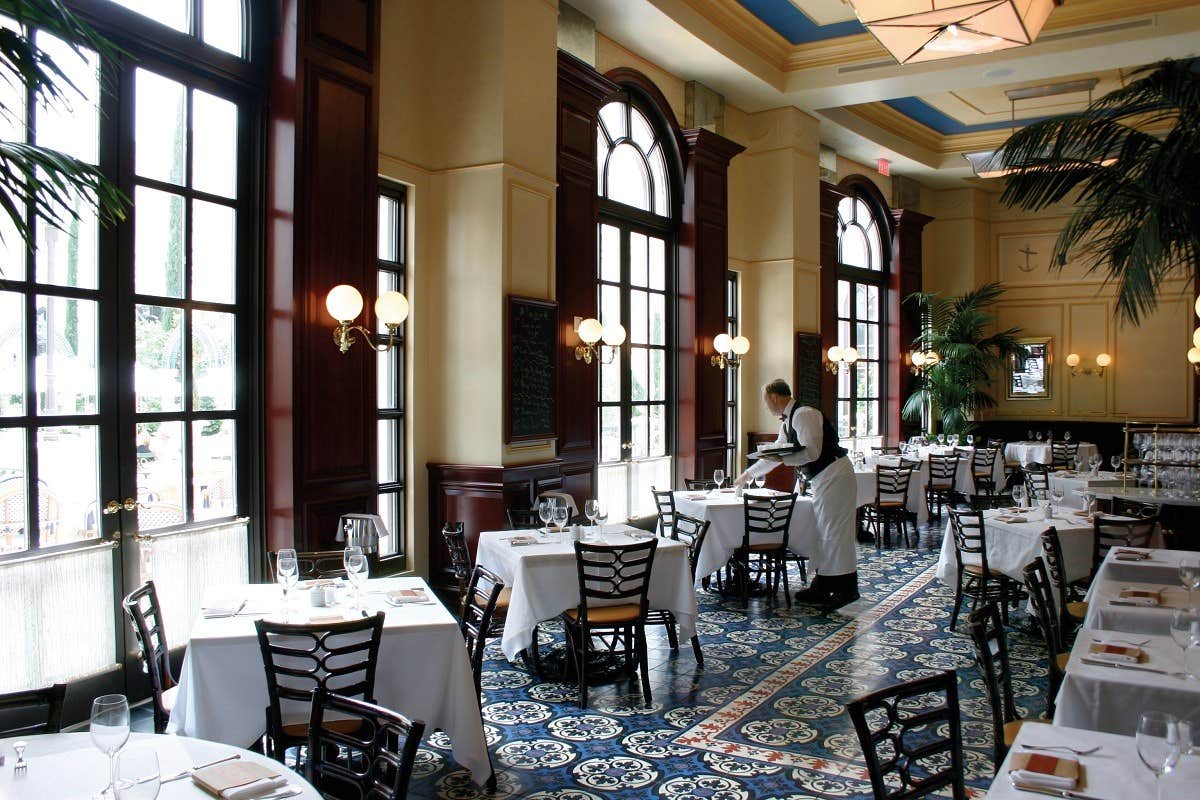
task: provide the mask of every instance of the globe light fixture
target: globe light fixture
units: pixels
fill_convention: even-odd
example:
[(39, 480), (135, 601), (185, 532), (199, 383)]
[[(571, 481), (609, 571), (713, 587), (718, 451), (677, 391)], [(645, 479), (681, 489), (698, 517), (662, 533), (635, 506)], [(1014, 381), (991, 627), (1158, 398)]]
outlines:
[(334, 286), (328, 293), (325, 300), (326, 310), (336, 323), (333, 333), (334, 343), (342, 353), (347, 353), (353, 344), (355, 332), (359, 333), (369, 347), (383, 353), (396, 345), (399, 331), (409, 314), (410, 304), (404, 295), (395, 291), (384, 292), (377, 299), (374, 307), (377, 319), (387, 328), (386, 337), (376, 341), (371, 332), (361, 325), (354, 324), (364, 305), (362, 294), (354, 287), (347, 284)]

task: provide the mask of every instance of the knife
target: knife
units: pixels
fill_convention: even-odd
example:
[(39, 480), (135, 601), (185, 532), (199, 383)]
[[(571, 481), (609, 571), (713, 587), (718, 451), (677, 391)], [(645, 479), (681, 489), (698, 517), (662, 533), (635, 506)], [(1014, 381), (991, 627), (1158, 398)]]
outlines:
[(1081, 657), (1081, 662), (1088, 665), (1101, 666), (1165, 675), (1173, 674), (1165, 670), (1137, 665), (1118, 663)]
[(1133, 601), (1117, 599), (1108, 600), (1110, 605), (1148, 608), (1160, 608), (1161, 604), (1150, 604)]
[(1102, 798), (1084, 794), (1073, 790), (1036, 787), (1026, 785), (1018, 782), (1010, 776), (1010, 779), (1015, 790), (1065, 799), (1066, 800), (1102, 800)]

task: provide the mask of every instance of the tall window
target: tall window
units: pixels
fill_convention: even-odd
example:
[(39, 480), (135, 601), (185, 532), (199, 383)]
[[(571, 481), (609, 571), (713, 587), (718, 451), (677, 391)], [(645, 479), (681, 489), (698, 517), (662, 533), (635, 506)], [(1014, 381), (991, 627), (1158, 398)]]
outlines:
[[(725, 369), (726, 471), (727, 475), (734, 476), (740, 473), (736, 459), (738, 432), (738, 407), (739, 397), (738, 369)], [(737, 336), (740, 304), (738, 274), (732, 271), (727, 273), (726, 286), (727, 327), (726, 331), (731, 338)]]
[(837, 214), (838, 281), (837, 292), (838, 343), (842, 348), (853, 347), (859, 352), (857, 364), (839, 372), (837, 382), (837, 422), (839, 437), (844, 441), (853, 439), (858, 447), (881, 445), (886, 434), (881, 398), (885, 396), (886, 323), (887, 259), (879, 222), (864, 196), (857, 193), (840, 201)]
[(607, 504), (611, 518), (620, 519), (653, 511), (651, 486), (670, 487), (672, 480), (671, 435), (673, 397), (670, 366), (672, 289), (675, 245), (670, 181), (663, 136), (627, 95), (620, 96), (601, 108), (597, 142), (600, 207), (597, 303), (602, 324), (622, 323), (628, 334), (610, 363), (601, 365), (597, 417), (599, 440), (597, 477), (599, 498)]
[[(378, 511), (391, 535), (380, 542), (380, 556), (404, 556), (405, 490), (405, 339), (403, 325), (399, 332), (399, 344), (389, 351), (378, 354), (377, 386), (379, 467)], [(386, 182), (380, 189), (378, 215), (378, 292), (395, 291), (405, 293), (406, 212), (404, 187)], [(381, 334), (387, 330), (381, 323)]]

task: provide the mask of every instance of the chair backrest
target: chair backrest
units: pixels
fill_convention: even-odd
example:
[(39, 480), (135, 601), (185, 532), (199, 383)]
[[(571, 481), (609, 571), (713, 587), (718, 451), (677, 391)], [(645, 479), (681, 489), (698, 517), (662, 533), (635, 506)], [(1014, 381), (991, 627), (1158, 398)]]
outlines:
[(714, 481), (710, 479), (695, 479), (687, 478), (683, 480), (688, 491), (708, 491), (713, 489), (717, 486)]
[(0, 695), (0, 738), (14, 737), (40, 734), (59, 733), (61, 729), (62, 708), (67, 684), (59, 683), (46, 688), (21, 691)]
[(605, 604), (620, 602), (640, 604), (643, 617), (648, 609), (647, 593), (658, 540), (654, 538), (639, 543), (615, 546), (575, 543), (575, 548), (579, 594), (578, 618), (586, 624), (588, 608), (595, 601)]
[(505, 586), (504, 582), (492, 572), (481, 566), (475, 565), (464, 597), (460, 615), (460, 626), (471, 662), (477, 693), (481, 691), (481, 672), (485, 647), (492, 625), (498, 599)]
[(1092, 569), (1094, 574), (1112, 547), (1127, 547), (1146, 548), (1150, 546), (1151, 540), (1158, 521), (1157, 517), (1140, 518), (1128, 520), (1116, 519), (1097, 514), (1093, 519), (1094, 532)]
[(875, 470), (876, 476), (876, 504), (886, 501), (895, 501), (906, 502), (914, 466), (903, 461), (899, 466), (893, 467), (882, 465), (877, 465)]
[(870, 448), (872, 454), (876, 456), (883, 455), (899, 455), (901, 451), (899, 446), (874, 446)]
[(676, 513), (673, 492), (669, 490), (658, 490), (652, 485), (651, 489), (658, 515), (658, 525), (659, 535), (671, 537)]
[(1112, 503), (1112, 513), (1117, 515), (1144, 518), (1158, 517), (1160, 511), (1159, 505), (1143, 503), (1139, 501), (1126, 500), (1119, 498), (1113, 498)]
[[(344, 550), (328, 550), (324, 551), (313, 551), (297, 552), (297, 579), (306, 580), (327, 579), (345, 577), (344, 556)], [(276, 580), (276, 566), (278, 555), (276, 551), (267, 552), (271, 580)]]
[(161, 608), (153, 581), (149, 581), (124, 598), (123, 606), (139, 646), (144, 668), (150, 678), (154, 696), (157, 729), (160, 722), (165, 723), (167, 714), (162, 705), (162, 693), (176, 684), (170, 672), (169, 648), (163, 622)]
[(528, 529), (535, 529), (541, 527), (541, 521), (536, 511), (529, 509), (511, 509), (506, 509), (506, 521), (507, 529), (513, 530)]
[(1061, 630), (1067, 630), (1067, 620), (1066, 605), (1069, 595), (1068, 582), (1065, 570), (1060, 538), (1055, 527), (1051, 526), (1041, 534), (1042, 556), (1051, 585), (1057, 591), (1058, 599), (1057, 613)]
[(449, 566), (458, 584), (461, 595), (471, 574), (472, 566), (470, 554), (466, 542), (463, 522), (446, 522), (442, 530), (442, 536), (446, 546)]
[(798, 495), (794, 494), (787, 495), (759, 496), (744, 494), (744, 523), (742, 548), (750, 547), (752, 537), (757, 540), (754, 544), (779, 543), (782, 547), (787, 548), (791, 518)]
[(1004, 439), (1000, 438), (988, 438), (986, 442), (986, 447), (999, 450), (1002, 455), (1005, 449), (1006, 443)]
[(968, 498), (968, 505), (973, 510), (981, 511), (990, 509), (1005, 508), (1013, 507), (1014, 502), (1010, 494), (1004, 493), (993, 495), (970, 495)]
[(1024, 467), (1026, 491), (1031, 504), (1037, 491), (1049, 492), (1049, 467), (1041, 464), (1029, 464)]
[(955, 482), (960, 456), (958, 452), (941, 454), (929, 453), (929, 485), (934, 488), (952, 488)]
[(1073, 466), (1077, 456), (1079, 448), (1079, 442), (1053, 441), (1051, 444), (1051, 467), (1068, 467)]
[(711, 522), (707, 520), (702, 520), (682, 514), (676, 514), (675, 525), (672, 535), (673, 539), (683, 542), (688, 547), (688, 556), (693, 582), (695, 581), (697, 560), (708, 532)]
[(1061, 629), (1049, 578), (1045, 565), (1041, 558), (1036, 558), (1023, 568), (1023, 580), (1030, 597), (1030, 602), (1042, 632), (1051, 670), (1057, 669), (1057, 655), (1064, 651)]
[(956, 559), (961, 573), (964, 561), (963, 555), (967, 554), (979, 557), (983, 579), (986, 580), (989, 573), (985, 525), (982, 512), (968, 509), (949, 508), (952, 534), (954, 538)]
[(998, 769), (1007, 749), (1004, 744), (1004, 725), (1017, 719), (1013, 695), (1005, 632), (999, 607), (993, 602), (970, 613), (968, 620), (968, 628), (973, 641), (985, 688), (992, 711), (994, 750), (994, 767)]
[(294, 712), (310, 701), (312, 690), (319, 687), (349, 696), (359, 696), (368, 701), (373, 701), (378, 654), (385, 615), (379, 612), (370, 617), (326, 624), (291, 624), (258, 619), (255, 626), (266, 675), (269, 702), (268, 717), (276, 735), (282, 727), (285, 710)]
[(971, 455), (973, 472), (978, 474), (991, 476), (996, 460), (999, 455), (999, 449), (990, 447), (980, 447), (975, 449)]
[(876, 800), (897, 800), (923, 797), (950, 786), (954, 800), (967, 800), (963, 778), (964, 764), (956, 674), (952, 671), (942, 673), (881, 689), (849, 702), (846, 707), (855, 727), (863, 751)]
[[(418, 720), (410, 720), (398, 713), (374, 704), (354, 699), (318, 688), (312, 692), (309, 725), (309, 756), (305, 769), (306, 779), (328, 797), (356, 797), (365, 800), (403, 800), (407, 795), (417, 750), (425, 731), (425, 722)], [(359, 725), (340, 725), (327, 728), (323, 724), (327, 713), (339, 720), (356, 720)]]

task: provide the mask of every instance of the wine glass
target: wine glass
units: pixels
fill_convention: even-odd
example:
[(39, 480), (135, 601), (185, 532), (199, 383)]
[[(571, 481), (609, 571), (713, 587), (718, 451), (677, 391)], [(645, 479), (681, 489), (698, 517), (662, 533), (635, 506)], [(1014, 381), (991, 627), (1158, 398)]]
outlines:
[(94, 746), (109, 757), (109, 784), (97, 797), (109, 800), (116, 800), (118, 788), (118, 767), (117, 756), (128, 740), (130, 733), (130, 714), (127, 699), (124, 695), (112, 694), (96, 697), (92, 704), (89, 733)]
[(1026, 441), (1032, 442), (1034, 439), (1034, 431), (1031, 429), (1027, 429), (1027, 437)]
[(605, 504), (597, 500), (596, 513), (595, 518), (598, 526), (602, 529), (603, 525), (607, 522), (609, 514)]
[(1140, 715), (1136, 733), (1136, 746), (1139, 757), (1144, 765), (1154, 773), (1155, 777), (1157, 797), (1162, 800), (1161, 777), (1175, 766), (1179, 759), (1181, 751), (1178, 728), (1178, 719), (1172, 715), (1164, 712), (1145, 712)]
[(945, 433), (938, 433), (936, 437), (937, 442), (939, 446), (944, 446), (945, 442)]
[(765, 476), (761, 475), (755, 475), (752, 479), (752, 483), (756, 489), (760, 489), (763, 487), (765, 480)]
[(1043, 441), (1043, 434), (1040, 430), (1036, 434), (1036, 439), (1039, 443)]
[(956, 433), (948, 435), (948, 442), (951, 447), (957, 447), (959, 443), (959, 434)]
[(1200, 646), (1200, 612), (1195, 609), (1178, 609), (1173, 612), (1170, 627), (1171, 636), (1180, 647), (1183, 652), (1184, 671), (1190, 680), (1196, 680), (1200, 678), (1196, 671), (1190, 667), (1189, 651), (1193, 648)]
[(966, 442), (969, 447), (973, 447), (975, 438), (973, 434), (966, 434)]
[(565, 530), (570, 516), (570, 511), (568, 507), (565, 503), (557, 503), (554, 508), (553, 520), (559, 531)]
[(117, 800), (156, 800), (160, 790), (160, 768), (157, 755), (152, 746), (134, 746), (126, 749), (121, 753), (118, 764)]
[(1065, 498), (1065, 488), (1060, 484), (1056, 484), (1051, 486), (1050, 493), (1055, 507), (1061, 507), (1062, 504)]
[(715, 469), (713, 473), (713, 480), (715, 484), (715, 489), (720, 490), (725, 479), (725, 471), (722, 469)]
[(598, 514), (599, 506), (598, 500), (594, 499), (589, 499), (585, 502), (584, 509), (584, 513), (592, 526), (594, 526), (596, 518)]
[(1071, 431), (1069, 429), (1064, 431), (1063, 437), (1065, 442), (1070, 442), (1072, 437)]
[(1011, 494), (1018, 510), (1024, 508), (1026, 500), (1026, 486), (1022, 483), (1019, 482), (1014, 484), (1011, 490)]
[(1049, 492), (1043, 489), (1038, 489), (1035, 493), (1035, 497), (1043, 515), (1043, 519), (1048, 520), (1053, 519), (1053, 511), (1052, 500)]
[(1102, 462), (1101, 456), (1097, 453), (1093, 453), (1089, 458), (1088, 462), (1090, 470), (1093, 474), (1096, 474)]
[(1191, 593), (1200, 587), (1200, 558), (1190, 557), (1185, 557), (1180, 559), (1179, 570), (1180, 580), (1183, 586), (1188, 592), (1188, 605), (1191, 606), (1192, 595)]
[(360, 607), (361, 589), (368, 576), (369, 566), (361, 547), (354, 546), (344, 549), (343, 562), (349, 581), (354, 589), (354, 605), (356, 609)]
[(548, 526), (554, 515), (554, 504), (552, 500), (544, 498), (538, 503), (538, 516), (544, 526)]
[(288, 548), (277, 551), (276, 568), (276, 578), (281, 588), (283, 613), (286, 618), (289, 609), (288, 596), (289, 590), (296, 585), (298, 578), (298, 562), (295, 550)]

